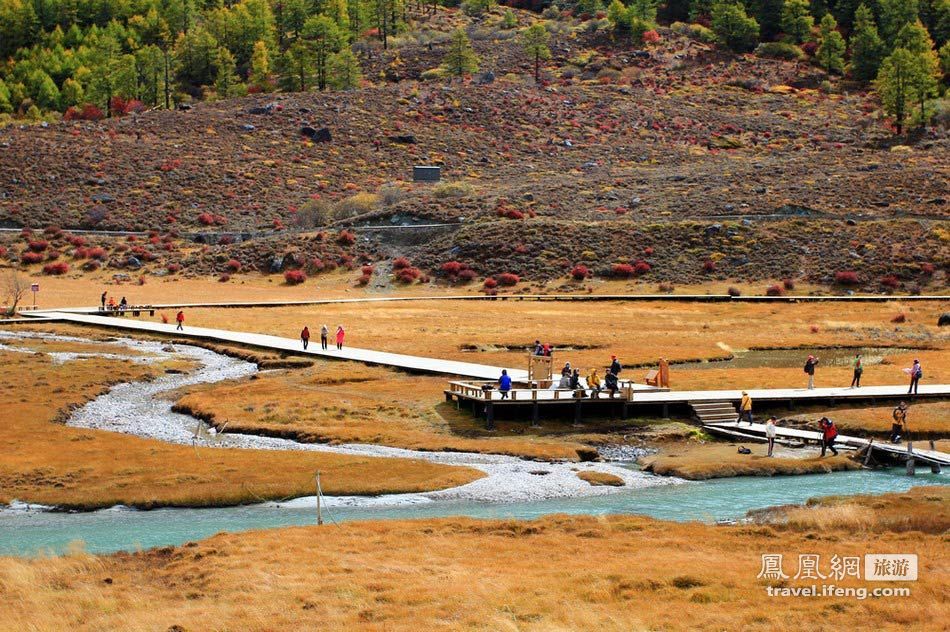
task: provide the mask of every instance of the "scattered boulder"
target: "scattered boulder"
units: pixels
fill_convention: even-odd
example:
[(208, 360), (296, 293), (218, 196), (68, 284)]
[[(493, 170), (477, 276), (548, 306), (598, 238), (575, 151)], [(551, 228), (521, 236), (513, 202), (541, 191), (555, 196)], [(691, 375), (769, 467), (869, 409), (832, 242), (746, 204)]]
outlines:
[(477, 85), (486, 85), (490, 84), (494, 82), (496, 78), (494, 72), (489, 70), (489, 71), (482, 73), (475, 78), (474, 83)]
[(248, 111), (249, 114), (260, 115), (268, 115), (281, 110), (281, 106), (277, 102), (272, 102), (263, 106), (259, 106), (251, 108)]
[(397, 135), (389, 136), (389, 140), (394, 143), (401, 144), (416, 144), (417, 142), (416, 137), (411, 134), (407, 134), (403, 135)]
[(319, 129), (309, 126), (305, 126), (300, 129), (300, 134), (315, 142), (322, 143), (332, 141), (332, 135), (329, 129), (325, 127)]
[(103, 203), (108, 203), (115, 202), (115, 197), (110, 194), (106, 193), (98, 193), (91, 196), (91, 198), (94, 202)]
[(950, 326), (950, 313), (942, 313), (938, 320), (938, 327)]

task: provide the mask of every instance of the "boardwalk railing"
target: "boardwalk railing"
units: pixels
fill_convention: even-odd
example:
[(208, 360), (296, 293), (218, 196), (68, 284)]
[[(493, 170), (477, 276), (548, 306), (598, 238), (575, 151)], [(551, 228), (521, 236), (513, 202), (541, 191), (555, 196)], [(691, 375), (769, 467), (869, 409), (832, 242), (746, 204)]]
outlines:
[(576, 389), (546, 388), (513, 388), (509, 390), (507, 398), (503, 398), (503, 392), (498, 390), (496, 381), (449, 381), (446, 393), (447, 401), (458, 398), (496, 402), (500, 401), (521, 402), (542, 402), (563, 401), (568, 402), (580, 399), (632, 401), (634, 396), (633, 382), (622, 381), (618, 390), (613, 393), (607, 390), (602, 389), (598, 392), (588, 387), (580, 387)]

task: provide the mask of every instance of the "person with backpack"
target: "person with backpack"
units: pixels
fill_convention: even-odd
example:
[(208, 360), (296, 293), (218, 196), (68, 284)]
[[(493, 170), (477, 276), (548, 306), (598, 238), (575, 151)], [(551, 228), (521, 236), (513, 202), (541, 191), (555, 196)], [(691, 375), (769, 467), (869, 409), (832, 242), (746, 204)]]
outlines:
[(183, 323), (185, 319), (182, 309), (181, 311), (180, 309), (176, 316), (176, 324), (177, 322), (176, 331), (183, 331)]
[(501, 394), (501, 399), (507, 399), (512, 386), (512, 378), (508, 375), (507, 370), (503, 369), (501, 375), (499, 379), (499, 391)]
[(310, 336), (310, 332), (308, 326), (305, 326), (300, 334), (300, 338), (302, 342), (304, 350), (307, 350), (309, 342)]
[(739, 417), (737, 420), (737, 424), (744, 418), (748, 421), (749, 425), (753, 425), (752, 404), (752, 400), (747, 391), (742, 391), (742, 396), (739, 409)]
[(612, 355), (611, 358), (612, 361), (609, 367), (609, 372), (614, 374), (618, 378), (622, 370), (622, 367), (616, 355)]
[(768, 448), (767, 457), (773, 457), (773, 451), (777, 432), (775, 422), (778, 420), (773, 416), (768, 419), (765, 425), (766, 436), (768, 443)]
[(893, 443), (898, 443), (903, 435), (905, 434), (905, 430), (908, 407), (905, 402), (901, 401), (891, 414), (893, 419), (890, 440)]
[(918, 385), (919, 381), (923, 376), (922, 368), (918, 359), (915, 359), (911, 368), (910, 369), (910, 386), (908, 392), (908, 394), (916, 395), (918, 391)]
[(804, 366), (804, 373), (808, 375), (808, 384), (807, 388), (810, 390), (814, 390), (814, 384), (815, 366), (819, 363), (819, 359), (812, 355), (809, 355)]
[(534, 344), (534, 348), (533, 355), (536, 356), (544, 356), (544, 348), (540, 341), (541, 340), (536, 340)]
[(321, 328), (320, 334), (321, 336), (321, 345), (323, 350), (328, 350), (328, 344), (329, 328), (325, 323)]
[(863, 365), (862, 356), (859, 352), (852, 361), (853, 377), (850, 388), (855, 388), (860, 387), (860, 382), (863, 371)]
[(833, 421), (826, 417), (823, 417), (820, 421), (820, 425), (822, 433), (822, 442), (821, 457), (824, 457), (827, 449), (831, 451), (834, 456), (838, 456), (838, 452), (834, 445), (834, 443), (838, 435), (838, 431)]

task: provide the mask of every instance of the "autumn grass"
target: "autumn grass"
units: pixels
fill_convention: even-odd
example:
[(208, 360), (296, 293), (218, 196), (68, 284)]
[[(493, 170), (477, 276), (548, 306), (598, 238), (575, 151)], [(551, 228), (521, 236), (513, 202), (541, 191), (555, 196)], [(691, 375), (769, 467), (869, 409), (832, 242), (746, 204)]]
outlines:
[[(805, 453), (776, 446), (774, 457), (767, 457), (767, 445), (758, 443), (716, 443), (663, 444), (658, 454), (641, 460), (646, 470), (659, 475), (674, 476), (691, 480), (745, 476), (765, 476), (828, 473), (836, 471), (860, 469), (860, 465), (844, 455), (821, 458), (812, 449)], [(738, 445), (743, 445), (751, 450), (751, 454), (738, 454)]]
[[(884, 630), (932, 630), (950, 615), (948, 545), (940, 531), (949, 516), (947, 488), (929, 488), (869, 500), (893, 505), (900, 512), (930, 517), (930, 526), (868, 519), (864, 513), (820, 523), (775, 519), (775, 523), (719, 527), (697, 523), (673, 523), (635, 516), (551, 516), (532, 521), (453, 519), (353, 523), (218, 535), (200, 542), (136, 553), (97, 557), (80, 553), (51, 559), (0, 559), (0, 617), (10, 629), (55, 630), (93, 630), (240, 629), (245, 630), (320, 629), (418, 630), (423, 629), (518, 630), (834, 630), (869, 627)], [(851, 556), (884, 552), (914, 552), (923, 565), (910, 599), (887, 598), (859, 600), (853, 598), (775, 599), (765, 593), (769, 580), (758, 579), (762, 553), (783, 553), (789, 573), (800, 554), (821, 554), (825, 566), (832, 555)], [(840, 586), (868, 586), (851, 578), (832, 582)], [(802, 586), (814, 581), (788, 579), (784, 586)]]
[[(802, 416), (797, 415), (792, 418), (804, 417), (810, 419), (831, 416), (843, 433), (855, 432), (882, 438), (890, 435), (894, 404), (888, 405), (834, 409), (817, 408)], [(915, 439), (950, 435), (950, 401), (921, 401), (913, 402), (908, 398), (909, 406), (904, 436)]]
[(587, 482), (593, 486), (614, 486), (619, 487), (625, 485), (623, 479), (615, 475), (603, 472), (591, 471), (577, 473), (578, 478)]
[(89, 358), (56, 365), (47, 355), (0, 352), (0, 396), (4, 401), (0, 438), (5, 448), (0, 464), (0, 503), (18, 500), (86, 510), (120, 504), (140, 507), (229, 505), (314, 494), (313, 474), (320, 469), (324, 491), (329, 494), (374, 494), (427, 491), (463, 484), (480, 477), (481, 473), (465, 468), (455, 468), (414, 460), (368, 458), (331, 454), (200, 448), (168, 444), (115, 433), (66, 427), (52, 422), (64, 411), (92, 399), (114, 383), (151, 378), (169, 367), (162, 365), (143, 365), (101, 358)]

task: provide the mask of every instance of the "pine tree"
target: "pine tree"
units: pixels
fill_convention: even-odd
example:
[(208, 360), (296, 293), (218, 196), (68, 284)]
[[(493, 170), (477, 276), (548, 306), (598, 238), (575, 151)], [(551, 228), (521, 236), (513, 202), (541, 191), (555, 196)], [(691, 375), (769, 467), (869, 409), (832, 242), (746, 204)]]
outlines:
[(783, 13), (788, 3), (784, 0), (758, 0), (755, 5), (756, 9), (755, 15), (761, 30), (761, 36), (763, 40), (772, 40), (780, 31), (784, 31), (783, 25)]
[(549, 35), (543, 23), (536, 23), (522, 32), (522, 45), (525, 51), (532, 60), (534, 64), (534, 73), (535, 81), (540, 83), (540, 66), (541, 60), (551, 59), (551, 52), (548, 46)]
[(311, 52), (317, 79), (318, 89), (322, 91), (327, 88), (328, 65), (330, 56), (340, 50), (342, 43), (342, 35), (336, 23), (325, 14), (309, 18), (305, 24), (302, 36)]
[(884, 40), (889, 47), (894, 48), (897, 35), (904, 26), (917, 21), (918, 9), (917, 0), (880, 0), (880, 30)]
[(350, 90), (358, 87), (362, 76), (360, 64), (356, 56), (349, 47), (344, 47), (342, 50), (332, 55), (329, 61), (329, 82), (332, 88), (339, 90)]
[(442, 62), (442, 68), (446, 74), (460, 77), (477, 71), (479, 66), (479, 60), (473, 49), (470, 41), (465, 31), (460, 28), (452, 32), (448, 46), (448, 50)]
[(914, 94), (913, 90), (914, 74), (919, 72), (919, 65), (910, 51), (897, 47), (882, 63), (875, 84), (876, 89), (885, 111), (894, 118), (897, 133), (902, 134), (909, 106), (913, 101)]
[(266, 44), (262, 39), (255, 43), (253, 54), (251, 58), (248, 83), (263, 92), (269, 92), (271, 88), (270, 75), (271, 74), (269, 52)]
[(912, 76), (910, 82), (915, 101), (919, 106), (919, 121), (921, 125), (925, 124), (928, 118), (926, 111), (926, 102), (928, 98), (937, 95), (938, 81), (940, 74), (940, 66), (938, 57), (928, 32), (919, 20), (913, 23), (906, 24), (898, 33), (895, 39), (896, 46), (901, 49), (905, 49), (911, 53), (917, 66), (917, 70)]
[(350, 31), (350, 21), (349, 8), (346, 0), (326, 0), (325, 5), (324, 13), (336, 23), (342, 33), (348, 38)]
[(215, 59), (216, 76), (215, 77), (215, 90), (218, 97), (223, 99), (232, 97), (237, 95), (239, 91), (240, 81), (236, 74), (236, 65), (235, 58), (226, 47), (219, 47), (216, 54)]
[(10, 90), (2, 79), (0, 79), (0, 114), (8, 114), (13, 112), (13, 107), (12, 107)]
[(844, 54), (846, 47), (844, 39), (837, 29), (837, 22), (831, 13), (827, 13), (822, 19), (820, 25), (819, 45), (816, 52), (816, 57), (818, 65), (830, 73), (842, 73), (844, 69)]
[(712, 7), (712, 29), (715, 33), (719, 41), (735, 52), (747, 52), (753, 49), (759, 37), (759, 26), (755, 19), (748, 16), (743, 6), (726, 2), (719, 2)]
[(872, 12), (865, 4), (861, 4), (855, 12), (854, 27), (850, 40), (851, 52), (850, 72), (855, 79), (867, 82), (875, 78), (883, 58), (884, 44), (879, 36)]
[(796, 44), (803, 42), (809, 35), (814, 24), (814, 19), (810, 13), (810, 9), (808, 0), (786, 0), (782, 9), (781, 22), (781, 27), (785, 34), (793, 38)]
[[(61, 105), (64, 107), (77, 106), (83, 104), (85, 97), (83, 87), (79, 82), (72, 78), (67, 78), (64, 82), (61, 91)], [(0, 111), (2, 111), (2, 104), (0, 104)]]
[(307, 91), (311, 85), (314, 72), (313, 55), (309, 48), (301, 39), (288, 46), (290, 47), (278, 58), (279, 82), (282, 89), (289, 92), (297, 91), (302, 92)]

